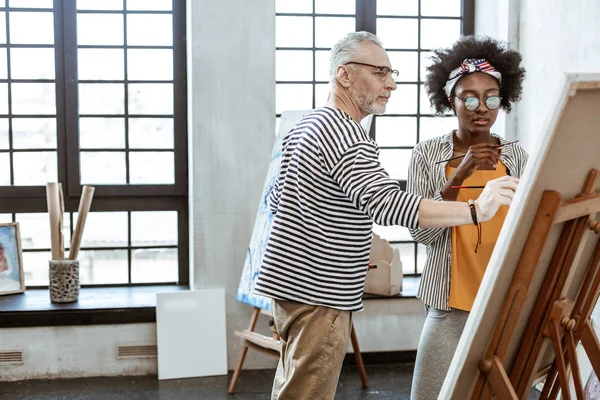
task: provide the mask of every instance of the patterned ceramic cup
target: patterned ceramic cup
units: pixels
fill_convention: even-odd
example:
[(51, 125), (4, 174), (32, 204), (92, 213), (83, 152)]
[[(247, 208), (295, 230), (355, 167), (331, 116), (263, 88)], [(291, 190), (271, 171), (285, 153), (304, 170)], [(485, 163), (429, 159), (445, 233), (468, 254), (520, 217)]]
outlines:
[(49, 289), (51, 301), (54, 303), (67, 303), (77, 301), (80, 287), (79, 274), (79, 260), (49, 260)]

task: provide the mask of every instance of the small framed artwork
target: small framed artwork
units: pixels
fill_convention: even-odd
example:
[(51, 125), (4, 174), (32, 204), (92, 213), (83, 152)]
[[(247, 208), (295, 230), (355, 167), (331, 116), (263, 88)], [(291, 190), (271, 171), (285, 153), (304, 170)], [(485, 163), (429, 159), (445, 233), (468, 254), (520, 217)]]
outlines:
[(24, 276), (22, 260), (22, 252), (19, 225), (18, 221), (10, 223), (4, 223), (0, 224), (0, 295), (20, 293), (25, 291)]

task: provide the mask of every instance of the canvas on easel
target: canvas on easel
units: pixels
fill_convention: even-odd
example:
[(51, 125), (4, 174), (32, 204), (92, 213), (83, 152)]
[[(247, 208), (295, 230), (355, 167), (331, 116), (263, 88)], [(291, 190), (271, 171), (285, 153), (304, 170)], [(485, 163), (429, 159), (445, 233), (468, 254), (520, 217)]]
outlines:
[(440, 399), (491, 399), (493, 394), (498, 399), (526, 399), (534, 381), (545, 381), (541, 398), (555, 399), (560, 394), (563, 399), (571, 399), (569, 385), (575, 385), (577, 399), (584, 399), (575, 347), (581, 342), (596, 373), (600, 372), (600, 346), (590, 323), (590, 315), (600, 293), (600, 224), (597, 220), (600, 207), (600, 74), (568, 74), (551, 117), (541, 134), (502, 229), (440, 394)]
[[(270, 160), (260, 202), (247, 252), (245, 261), (236, 298), (239, 301), (254, 307), (247, 330), (241, 332), (237, 331), (233, 333), (244, 340), (237, 364), (233, 371), (233, 375), (229, 386), (228, 393), (233, 394), (248, 351), (251, 348), (271, 357), (279, 358), (279, 341), (275, 332), (271, 338), (253, 331), (261, 314), (271, 316), (270, 311), (271, 307), (270, 299), (255, 295), (253, 291), (266, 248), (274, 217), (271, 212), (268, 203), (269, 194), (277, 179), (281, 160), (282, 144), (283, 137), (311, 110), (283, 111)], [(368, 387), (366, 371), (364, 367), (354, 326), (351, 328), (351, 341), (355, 355), (358, 369), (364, 387)], [(373, 116), (369, 116), (360, 122), (364, 129), (369, 132)]]

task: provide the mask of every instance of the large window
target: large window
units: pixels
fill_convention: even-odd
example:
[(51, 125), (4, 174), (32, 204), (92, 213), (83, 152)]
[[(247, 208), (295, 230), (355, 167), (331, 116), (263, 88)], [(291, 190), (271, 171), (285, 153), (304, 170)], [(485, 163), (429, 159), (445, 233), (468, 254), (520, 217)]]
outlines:
[(66, 207), (63, 232), (68, 251), (82, 185), (88, 184), (96, 187), (92, 210), (87, 221), (80, 254), (81, 284), (86, 285), (121, 285), (188, 282), (186, 90), (185, 85), (185, 2), (179, 0), (0, 0), (0, 186), (0, 222), (20, 221), (26, 286), (47, 286), (50, 249), (49, 219), (46, 212), (45, 183), (59, 180), (62, 184)]
[[(393, 67), (401, 72), (397, 81), (398, 88), (392, 95), (385, 115), (374, 118), (370, 134), (378, 143), (381, 149), (380, 159), (387, 171), (405, 187), (411, 151), (415, 144), (422, 140), (449, 132), (457, 123), (453, 115), (434, 115), (422, 85), (432, 49), (451, 45), (462, 34), (472, 34), (474, 26), (474, 0), (298, 0), (294, 1), (276, 0), (276, 117), (279, 118), (283, 110), (306, 109), (322, 106), (327, 100), (329, 75), (328, 52), (332, 45), (347, 32), (366, 30), (378, 35), (388, 52)], [(376, 226), (374, 230), (400, 250), (405, 275), (416, 275), (421, 274), (425, 259), (425, 247), (414, 242), (405, 228)]]

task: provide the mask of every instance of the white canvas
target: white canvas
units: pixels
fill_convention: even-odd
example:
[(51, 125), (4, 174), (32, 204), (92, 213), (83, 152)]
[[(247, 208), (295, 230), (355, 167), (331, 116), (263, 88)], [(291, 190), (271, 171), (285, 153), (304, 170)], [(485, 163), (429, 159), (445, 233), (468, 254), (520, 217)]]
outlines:
[(227, 357), (225, 293), (224, 289), (211, 289), (207, 290), (188, 291), (157, 294), (156, 317), (158, 361), (158, 376), (159, 380), (221, 375), (227, 375)]
[[(544, 190), (556, 190), (567, 200), (575, 197), (581, 190), (590, 168), (600, 169), (600, 74), (581, 74), (574, 73), (566, 75), (565, 83), (558, 95), (551, 117), (544, 125), (540, 125), (542, 131), (538, 136), (538, 142), (530, 156), (528, 165), (490, 260), (476, 299), (440, 394), (439, 399), (469, 399), (479, 375), (477, 363), (484, 358), (509, 287), (542, 195)], [(506, 371), (510, 372), (518, 348), (558, 239), (564, 224), (555, 224), (550, 232), (506, 353), (503, 364)], [(572, 299), (581, 284), (583, 269), (598, 238), (588, 230), (584, 235), (581, 251), (574, 262), (575, 267), (566, 286), (563, 294)]]

